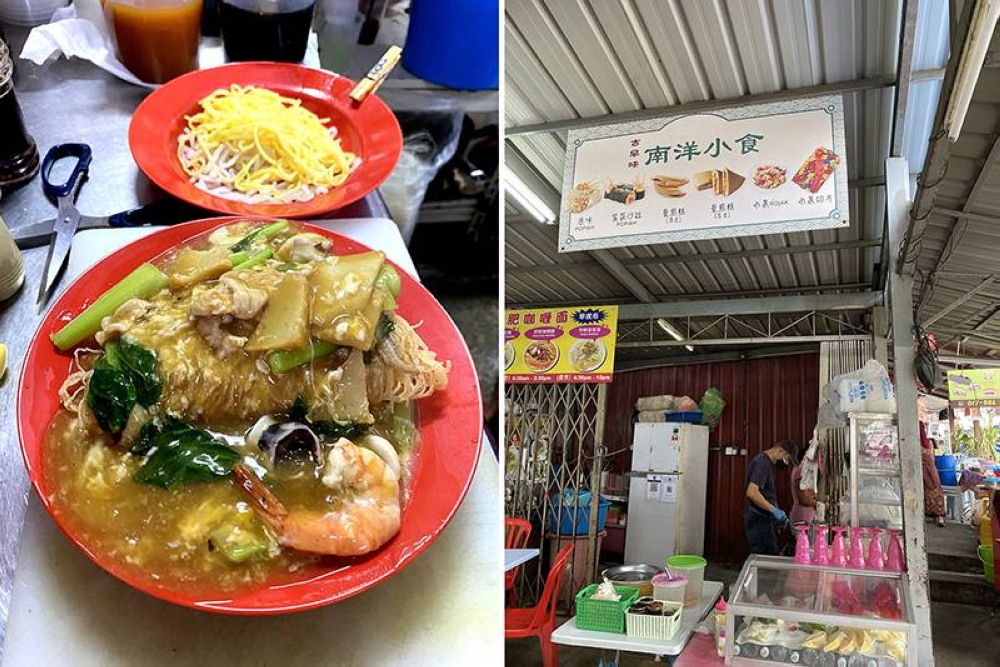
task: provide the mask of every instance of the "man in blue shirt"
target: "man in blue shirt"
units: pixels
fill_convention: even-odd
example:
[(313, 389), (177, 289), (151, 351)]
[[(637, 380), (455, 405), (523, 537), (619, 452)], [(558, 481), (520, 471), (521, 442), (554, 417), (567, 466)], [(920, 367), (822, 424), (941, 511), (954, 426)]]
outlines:
[(775, 468), (789, 468), (797, 465), (797, 446), (790, 440), (784, 440), (754, 457), (750, 462), (747, 473), (747, 509), (745, 517), (745, 531), (753, 554), (778, 555), (773, 523), (782, 525), (788, 522), (788, 516), (777, 505), (775, 486)]

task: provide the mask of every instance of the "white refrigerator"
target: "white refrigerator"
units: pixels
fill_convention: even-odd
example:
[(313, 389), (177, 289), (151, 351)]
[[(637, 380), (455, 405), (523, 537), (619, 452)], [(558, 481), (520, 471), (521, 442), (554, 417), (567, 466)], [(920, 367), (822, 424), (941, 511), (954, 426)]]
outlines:
[(666, 558), (675, 554), (703, 555), (708, 456), (708, 426), (676, 423), (636, 423), (633, 442), (625, 552), (625, 562), (629, 564), (643, 563), (663, 567)]

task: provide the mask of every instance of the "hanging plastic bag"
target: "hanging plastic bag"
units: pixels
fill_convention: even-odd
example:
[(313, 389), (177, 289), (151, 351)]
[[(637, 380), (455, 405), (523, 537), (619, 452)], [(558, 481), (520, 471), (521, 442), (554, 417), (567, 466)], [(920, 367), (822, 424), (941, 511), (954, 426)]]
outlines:
[(835, 377), (824, 388), (823, 395), (829, 402), (837, 419), (842, 420), (848, 414), (854, 412), (895, 413), (897, 408), (894, 390), (886, 369), (878, 361), (870, 360), (864, 367), (857, 371)]
[(720, 420), (726, 404), (717, 388), (711, 386), (704, 394), (699, 405), (702, 413), (702, 424), (714, 428)]

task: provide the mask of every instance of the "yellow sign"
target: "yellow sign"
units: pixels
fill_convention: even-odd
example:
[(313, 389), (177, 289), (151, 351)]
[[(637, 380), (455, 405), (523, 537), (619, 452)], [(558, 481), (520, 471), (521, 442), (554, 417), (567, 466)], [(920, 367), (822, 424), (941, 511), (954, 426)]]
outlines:
[(587, 306), (524, 310), (506, 310), (505, 315), (505, 333), (504, 360), (506, 381), (513, 383), (611, 383), (613, 372), (618, 310), (618, 306)]
[(1000, 369), (967, 369), (963, 370), (947, 370), (949, 400), (954, 407), (995, 407), (1000, 406)]

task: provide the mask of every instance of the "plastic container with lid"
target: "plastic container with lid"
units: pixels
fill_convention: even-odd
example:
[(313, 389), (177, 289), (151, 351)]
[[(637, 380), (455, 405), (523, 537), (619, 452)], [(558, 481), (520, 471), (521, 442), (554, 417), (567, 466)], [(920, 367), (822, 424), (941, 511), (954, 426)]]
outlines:
[(687, 578), (681, 574), (675, 574), (672, 579), (667, 573), (662, 573), (657, 575), (652, 579), (654, 599), (663, 601), (678, 602), (683, 604), (687, 582)]
[(704, 576), (704, 572), (707, 562), (703, 557), (695, 555), (676, 555), (668, 558), (666, 564), (670, 573), (675, 576), (679, 573), (687, 577), (687, 584), (685, 588), (684, 605), (688, 607), (697, 605), (700, 601)]

